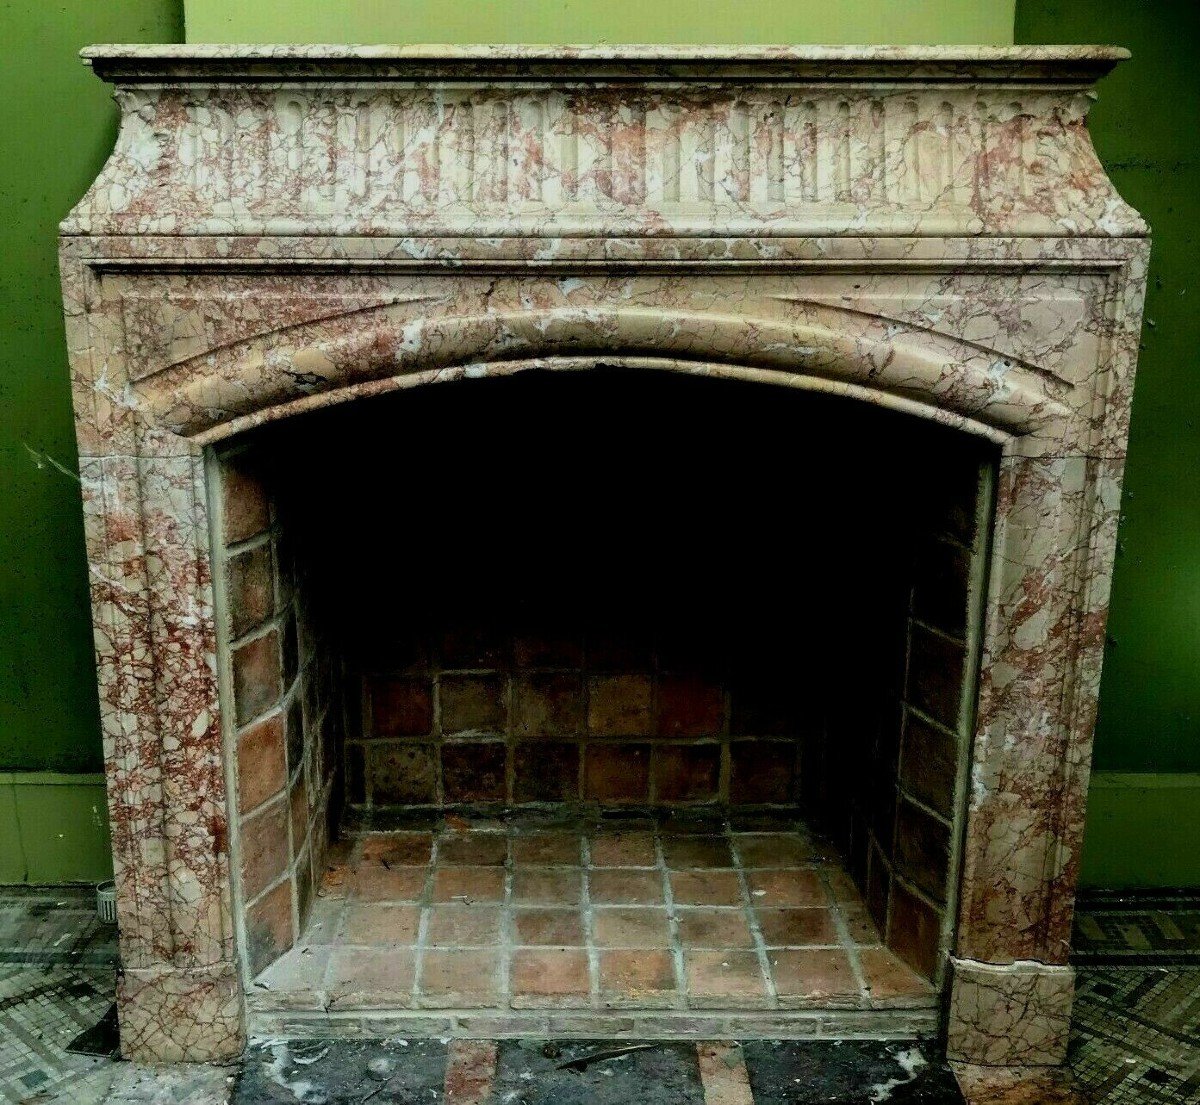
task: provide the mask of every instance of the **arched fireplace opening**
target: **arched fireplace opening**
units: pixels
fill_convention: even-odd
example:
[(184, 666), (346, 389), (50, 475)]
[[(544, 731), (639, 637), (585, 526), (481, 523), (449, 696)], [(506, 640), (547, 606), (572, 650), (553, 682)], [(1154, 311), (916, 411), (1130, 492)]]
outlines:
[(549, 1006), (584, 1025), (614, 1006), (645, 1030), (656, 1017), (676, 1034), (694, 1013), (738, 1015), (750, 1030), (780, 1009), (839, 1011), (847, 1024), (875, 1015), (880, 1034), (933, 1030), (951, 941), (995, 449), (968, 434), (864, 402), (782, 387), (612, 365), (581, 372), (530, 371), (499, 379), (466, 379), (338, 406), (245, 433), (213, 450), (214, 530), (227, 708), (233, 858), (250, 1007), (266, 1024), (305, 1005), (357, 1017), (367, 1010), (453, 1009), (516, 1019)]

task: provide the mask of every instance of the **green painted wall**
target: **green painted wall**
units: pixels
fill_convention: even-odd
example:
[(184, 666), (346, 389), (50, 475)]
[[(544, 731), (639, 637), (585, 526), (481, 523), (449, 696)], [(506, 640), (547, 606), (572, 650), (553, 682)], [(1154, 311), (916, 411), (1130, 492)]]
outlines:
[(117, 116), (106, 89), (76, 59), (79, 48), (94, 41), (182, 40), (182, 0), (56, 0), (52, 3), (6, 3), (0, 16), (0, 102), (4, 103), (5, 154), (0, 164), (0, 388), (0, 881), (52, 881), (104, 879), (111, 869), (101, 781), (94, 773), (102, 768), (76, 461), (56, 259), (57, 224), (95, 176), (112, 146)]
[(628, 42), (687, 43), (807, 42), (812, 43), (1011, 43), (1014, 0), (684, 0), (481, 0), (451, 4), (432, 0), (357, 0), (353, 3), (314, 0), (187, 0), (187, 37), (190, 42), (514, 42), (559, 43)]
[(1129, 46), (1134, 56), (1105, 81), (1090, 121), (1096, 147), (1120, 193), (1145, 215), (1153, 230), (1153, 250), (1134, 409), (1096, 747), (1096, 768), (1122, 772), (1194, 772), (1200, 770), (1200, 372), (1200, 283), (1197, 279), (1197, 248), (1200, 225), (1200, 155), (1194, 135), (1200, 114), (1200, 70), (1194, 55), (1200, 40), (1200, 5), (1194, 0), (1153, 0), (1152, 4), (1119, 0), (1019, 0), (1015, 29), (1017, 42), (1107, 41)]

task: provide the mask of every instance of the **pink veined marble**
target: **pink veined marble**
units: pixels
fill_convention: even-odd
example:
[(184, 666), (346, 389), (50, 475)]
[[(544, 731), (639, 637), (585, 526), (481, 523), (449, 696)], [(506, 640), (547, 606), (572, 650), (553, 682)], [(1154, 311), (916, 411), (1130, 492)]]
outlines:
[(1125, 52), (1103, 47), (951, 48), (113, 47), (87, 49), (84, 59), (115, 86), (123, 123), (109, 163), (62, 226), (61, 263), (83, 486), (124, 967), (119, 1006), (127, 1055), (144, 1059), (219, 1059), (242, 1047), (245, 983), (231, 876), (226, 756), (233, 730), (214, 597), (205, 451), (236, 433), (302, 411), (444, 380), (614, 362), (844, 395), (926, 417), (994, 442), (1000, 454), (948, 1008), (951, 1057), (974, 1067), (1029, 1067), (1062, 1062), (1073, 983), (1067, 956), (1148, 251), (1145, 225), (1104, 176), (1085, 127), (1092, 86)]

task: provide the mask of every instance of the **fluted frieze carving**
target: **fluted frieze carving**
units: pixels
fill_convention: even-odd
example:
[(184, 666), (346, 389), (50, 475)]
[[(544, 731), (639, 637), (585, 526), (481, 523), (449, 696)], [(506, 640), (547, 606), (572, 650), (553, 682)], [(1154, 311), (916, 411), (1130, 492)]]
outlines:
[[(321, 59), (311, 59), (304, 80), (240, 82), (230, 54), (210, 81), (176, 57), (158, 58), (160, 81), (150, 82), (147, 69), (114, 69), (124, 119), (117, 149), (65, 229), (82, 233), (263, 233), (557, 235), (576, 233), (659, 235), (719, 232), (1106, 235), (1140, 232), (1141, 222), (1112, 189), (1094, 155), (1085, 125), (1088, 80), (1071, 67), (1056, 81), (1043, 76), (1044, 58), (1026, 74), (1010, 57), (1002, 67), (960, 63), (935, 80), (911, 79), (919, 53), (894, 73), (848, 60), (827, 62), (820, 75), (782, 76), (775, 67), (754, 84), (731, 80), (721, 65), (696, 63), (681, 75), (636, 75), (624, 82), (581, 76), (564, 55), (559, 72), (543, 57), (540, 75), (523, 81), (489, 79), (467, 55), (436, 84), (412, 83), (363, 62), (360, 73), (335, 67), (323, 79)], [(115, 67), (101, 55), (100, 71)]]

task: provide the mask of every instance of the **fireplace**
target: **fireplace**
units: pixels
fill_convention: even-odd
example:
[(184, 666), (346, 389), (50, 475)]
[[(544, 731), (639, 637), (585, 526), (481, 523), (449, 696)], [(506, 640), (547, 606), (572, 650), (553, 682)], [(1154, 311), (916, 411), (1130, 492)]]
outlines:
[(127, 1055), (200, 1060), (237, 1053), (247, 1034), (939, 1037), (952, 1059), (982, 1067), (1042, 1067), (1062, 1061), (1074, 982), (1067, 953), (1141, 303), (1146, 228), (1100, 171), (1083, 125), (1092, 83), (1123, 55), (1112, 49), (97, 48), (84, 56), (116, 88), (124, 119), (114, 156), (63, 227), (62, 262), (88, 536), (123, 959), (119, 1006)]

